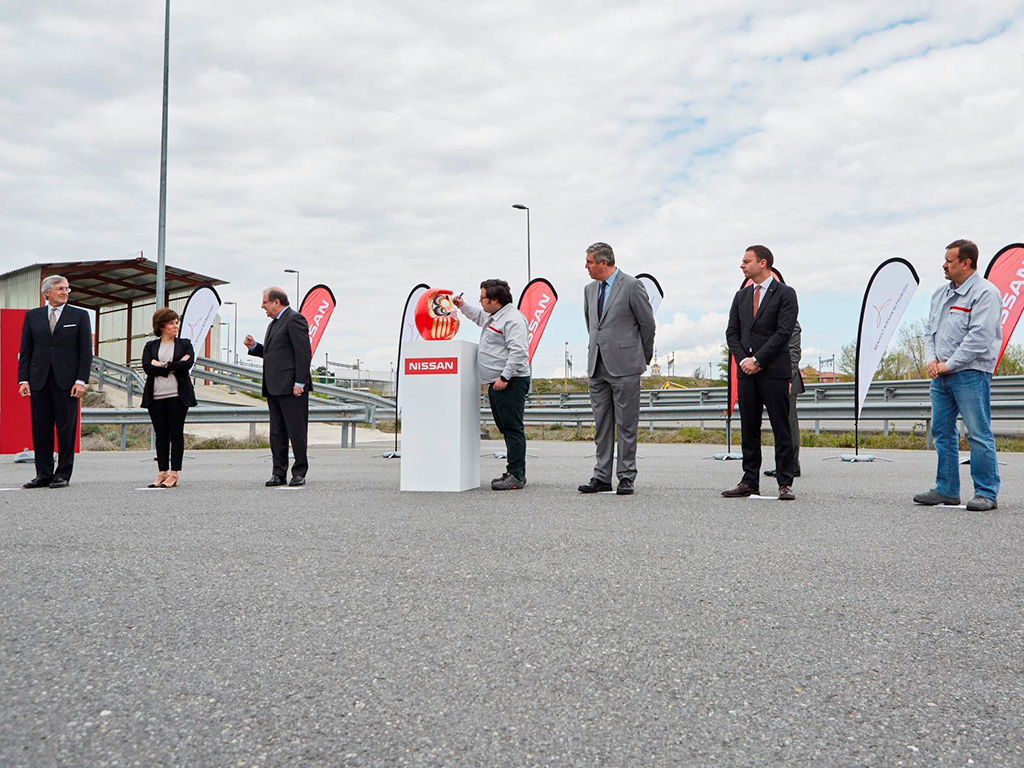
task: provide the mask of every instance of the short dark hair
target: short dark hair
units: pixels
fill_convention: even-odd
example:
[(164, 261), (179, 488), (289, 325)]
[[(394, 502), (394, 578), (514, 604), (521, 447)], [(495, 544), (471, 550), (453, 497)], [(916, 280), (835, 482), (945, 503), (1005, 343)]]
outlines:
[(595, 262), (603, 262), (611, 265), (615, 265), (615, 257), (614, 252), (611, 246), (603, 242), (595, 242), (586, 249), (586, 253), (594, 256)]
[(506, 281), (498, 279), (487, 279), (480, 283), (480, 288), (485, 290), (486, 297), (490, 300), (499, 302), (502, 307), (512, 302), (512, 295), (509, 285)]
[(167, 307), (163, 307), (155, 311), (153, 315), (153, 328), (154, 336), (160, 337), (166, 324), (171, 323), (180, 318), (177, 312)]
[(977, 270), (978, 268), (979, 250), (976, 244), (969, 240), (963, 239), (959, 239), (947, 245), (946, 250), (956, 248), (958, 252), (958, 258), (960, 262), (970, 260), (972, 264), (972, 269)]
[(283, 289), (277, 288), (270, 288), (267, 292), (267, 301), (278, 301), (283, 306), (289, 306), (289, 300), (287, 294)]
[(769, 270), (773, 268), (774, 260), (773, 254), (766, 246), (760, 245), (752, 245), (747, 248), (746, 251), (754, 252), (756, 260), (760, 261), (762, 260), (766, 261)]

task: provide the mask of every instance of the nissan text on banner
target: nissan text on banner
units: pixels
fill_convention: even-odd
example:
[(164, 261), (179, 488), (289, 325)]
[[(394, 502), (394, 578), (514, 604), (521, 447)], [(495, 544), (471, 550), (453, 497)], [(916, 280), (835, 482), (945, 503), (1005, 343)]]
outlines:
[(994, 256), (985, 273), (985, 278), (994, 284), (1001, 294), (1001, 309), (1000, 323), (1002, 334), (1002, 343), (996, 363), (997, 368), (1024, 309), (1024, 244), (1016, 243), (1003, 248)]
[[(402, 386), (405, 376), (404, 364), (410, 345), (415, 344), (422, 339), (415, 322), (415, 308), (420, 296), (430, 288), (427, 284), (421, 283), (413, 288), (409, 294), (404, 306), (398, 348), (396, 392), (396, 418), (400, 418), (401, 410), (401, 396)], [(396, 428), (396, 444), (398, 433)]]
[(184, 339), (190, 339), (197, 355), (202, 355), (206, 339), (216, 316), (221, 306), (221, 300), (216, 290), (208, 285), (198, 288), (192, 292), (187, 301), (181, 317), (179, 336)]
[(861, 312), (856, 351), (856, 418), (859, 419), (867, 393), (877, 368), (900, 321), (918, 287), (920, 280), (914, 268), (907, 260), (898, 257), (886, 260), (875, 271), (868, 283), (864, 296)]
[(308, 323), (311, 348), (311, 358), (315, 353), (319, 342), (325, 331), (336, 305), (335, 297), (330, 288), (323, 284), (319, 284), (309, 289), (300, 306), (300, 312), (306, 319)]
[(527, 320), (528, 326), (528, 359), (530, 364), (558, 299), (557, 294), (550, 282), (543, 278), (535, 278), (528, 283), (519, 300), (517, 307)]
[(661, 303), (664, 297), (664, 293), (657, 279), (648, 273), (640, 273), (635, 276), (645, 287), (652, 309), (652, 313), (656, 316)]

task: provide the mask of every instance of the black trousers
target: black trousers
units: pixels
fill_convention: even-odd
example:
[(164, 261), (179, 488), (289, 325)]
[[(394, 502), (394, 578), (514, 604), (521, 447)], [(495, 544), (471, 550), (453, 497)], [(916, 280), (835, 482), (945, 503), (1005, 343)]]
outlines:
[(524, 413), (526, 398), (530, 385), (530, 377), (512, 377), (504, 390), (495, 390), (492, 382), (488, 387), (488, 395), (490, 406), (495, 423), (505, 440), (507, 459), (507, 472), (521, 480), (526, 479), (526, 437), (524, 429)]
[(794, 469), (793, 443), (789, 418), (790, 401), (788, 391), (790, 379), (769, 379), (758, 373), (752, 376), (741, 376), (738, 380), (738, 400), (741, 411), (743, 483), (754, 488), (759, 488), (760, 472), (762, 459), (761, 448), (762, 409), (767, 410), (775, 438), (776, 479), (779, 486), (792, 485)]
[[(71, 397), (71, 391), (59, 388), (50, 369), (44, 388), (31, 391), (30, 404), (36, 473), (38, 477), (49, 479), (57, 477), (70, 481), (73, 469), (75, 436), (77, 432), (79, 399)], [(57, 437), (58, 461), (55, 473), (53, 457), (55, 428)]]
[(178, 396), (154, 400), (148, 408), (155, 434), (157, 462), (160, 471), (180, 471), (182, 467), (184, 448), (184, 426), (188, 409)]
[(267, 399), (270, 415), (270, 438), (273, 466), (273, 475), (287, 478), (288, 466), (288, 449), (290, 441), (294, 457), (292, 472), (293, 477), (305, 477), (308, 469), (308, 460), (307, 453), (309, 393), (307, 388), (298, 398), (291, 394), (280, 396), (268, 395)]

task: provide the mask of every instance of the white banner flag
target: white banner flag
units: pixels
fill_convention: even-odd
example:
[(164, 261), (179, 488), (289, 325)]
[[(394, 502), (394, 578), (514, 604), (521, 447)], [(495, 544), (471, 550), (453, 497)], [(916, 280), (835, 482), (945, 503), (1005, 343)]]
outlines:
[(415, 309), (420, 296), (428, 290), (429, 286), (421, 283), (412, 289), (407, 299), (404, 310), (399, 344), (397, 368), (396, 405), (397, 415), (401, 415), (401, 393), (405, 378), (404, 363), (410, 348), (424, 341), (416, 326), (415, 317)]
[(635, 276), (644, 286), (647, 292), (652, 309), (652, 313), (656, 316), (664, 295), (660, 285), (656, 279), (648, 273), (641, 273)]
[(190, 340), (197, 355), (202, 356), (205, 342), (214, 320), (221, 306), (221, 300), (218, 293), (211, 287), (205, 286), (196, 289), (189, 297), (182, 315), (180, 324), (179, 337)]
[(857, 344), (857, 363), (856, 378), (857, 404), (856, 417), (860, 416), (870, 384), (891, 339), (920, 282), (918, 275), (911, 264), (903, 258), (891, 258), (880, 265), (869, 280), (863, 300)]

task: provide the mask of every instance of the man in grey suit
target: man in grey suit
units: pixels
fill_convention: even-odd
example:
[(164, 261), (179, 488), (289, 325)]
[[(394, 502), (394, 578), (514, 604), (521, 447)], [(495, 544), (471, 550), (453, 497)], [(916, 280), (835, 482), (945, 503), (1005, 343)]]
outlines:
[[(797, 320), (790, 340), (789, 350), (793, 373), (789, 391), (790, 410), (789, 414), (790, 426), (793, 442), (794, 468), (794, 477), (799, 477), (801, 473), (799, 460), (800, 440), (799, 418), (797, 411), (797, 397), (805, 392), (805, 386), (800, 368), (800, 363), (802, 355), (801, 340), (801, 327)], [(774, 468), (763, 471), (766, 476), (775, 477), (777, 472)]]
[(592, 479), (577, 489), (583, 493), (611, 491), (611, 473), (617, 430), (618, 450), (616, 473), (619, 482), (616, 494), (627, 495), (634, 493), (641, 376), (654, 355), (655, 321), (646, 289), (639, 280), (616, 269), (613, 248), (600, 241), (588, 247), (586, 253), (586, 267), (593, 281), (584, 289), (584, 315), (589, 334), (588, 365), (589, 387), (595, 419), (595, 438), (597, 461)]

